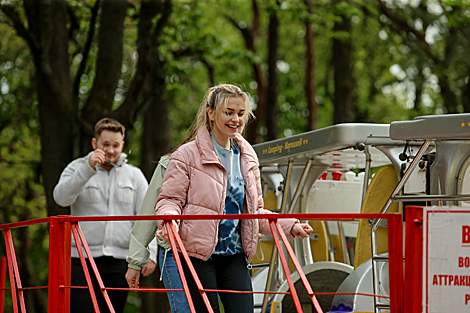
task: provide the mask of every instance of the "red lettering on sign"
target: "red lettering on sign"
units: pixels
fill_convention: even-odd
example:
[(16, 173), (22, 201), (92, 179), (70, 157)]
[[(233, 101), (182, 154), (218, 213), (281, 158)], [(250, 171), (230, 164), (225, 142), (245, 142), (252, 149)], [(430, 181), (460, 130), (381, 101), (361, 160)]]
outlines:
[(438, 285), (438, 282), (437, 275), (433, 275), (433, 285)]
[(468, 243), (470, 243), (470, 226), (466, 225), (463, 225), (462, 228), (462, 242), (463, 244)]
[(463, 275), (460, 276), (459, 285), (461, 286), (465, 286), (465, 276)]
[(470, 266), (470, 257), (458, 257), (458, 267), (462, 267), (469, 268)]
[(470, 299), (470, 294), (466, 294), (465, 297), (465, 305), (468, 305), (468, 303)]

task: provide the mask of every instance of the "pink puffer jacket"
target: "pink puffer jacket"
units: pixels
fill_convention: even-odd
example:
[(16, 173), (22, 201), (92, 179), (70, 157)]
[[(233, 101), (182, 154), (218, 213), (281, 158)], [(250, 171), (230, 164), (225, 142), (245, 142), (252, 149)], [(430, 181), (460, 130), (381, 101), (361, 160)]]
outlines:
[[(199, 214), (210, 215), (223, 214), (224, 210), (226, 194), (227, 172), (214, 152), (213, 144), (208, 131), (205, 127), (197, 135), (195, 140), (179, 147), (172, 155), (165, 174), (160, 194), (157, 200), (156, 214), (191, 215)], [(243, 214), (264, 214), (273, 212), (263, 209), (263, 202), (260, 179), (259, 164), (255, 151), (251, 146), (241, 135), (237, 135), (235, 139), (241, 151), (240, 164), (246, 188), (246, 193)], [(206, 261), (213, 253), (217, 244), (219, 220), (185, 220), (180, 223), (179, 234), (189, 255)], [(256, 253), (258, 234), (271, 235), (269, 224), (267, 220), (252, 219), (254, 220), (241, 220), (241, 235), (243, 248), (249, 263)], [(280, 224), (289, 239), (293, 238), (290, 231), (297, 219), (281, 219)], [(157, 221), (159, 229), (163, 226), (163, 221)]]

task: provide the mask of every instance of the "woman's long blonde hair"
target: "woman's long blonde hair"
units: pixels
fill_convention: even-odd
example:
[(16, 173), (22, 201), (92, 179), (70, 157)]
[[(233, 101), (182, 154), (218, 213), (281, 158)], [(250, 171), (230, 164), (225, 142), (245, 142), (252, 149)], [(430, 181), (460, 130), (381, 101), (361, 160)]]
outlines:
[(197, 115), (190, 129), (190, 133), (183, 142), (179, 144), (175, 150), (180, 146), (186, 143), (194, 140), (200, 129), (206, 126), (210, 132), (212, 128), (212, 124), (208, 114), (208, 109), (211, 108), (216, 115), (219, 111), (219, 110), (225, 108), (229, 99), (233, 97), (239, 97), (244, 100), (245, 110), (243, 127), (238, 130), (240, 134), (243, 134), (244, 128), (249, 121), (253, 114), (250, 108), (250, 104), (251, 98), (249, 94), (243, 91), (240, 87), (230, 84), (219, 84), (208, 89), (198, 110)]

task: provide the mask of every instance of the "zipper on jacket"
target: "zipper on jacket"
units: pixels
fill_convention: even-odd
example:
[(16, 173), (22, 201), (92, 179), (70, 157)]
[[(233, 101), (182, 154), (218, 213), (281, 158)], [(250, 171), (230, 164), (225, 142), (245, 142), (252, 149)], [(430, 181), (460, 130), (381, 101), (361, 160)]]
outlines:
[(250, 270), (252, 269), (252, 265), (251, 262), (249, 262), (247, 257), (246, 256), (245, 254), (245, 260), (247, 264), (247, 269)]
[[(256, 166), (254, 165), (252, 165), (246, 170), (244, 178), (244, 179), (246, 183), (248, 173)], [(252, 251), (250, 256), (247, 257), (250, 257), (251, 255), (251, 261), (256, 254), (256, 249), (255, 249), (251, 249), (255, 251)], [(253, 219), (252, 222), (252, 238), (254, 238), (254, 232)], [(249, 193), (248, 189), (246, 189), (245, 192), (247, 194)], [(248, 263), (248, 259), (247, 258), (247, 262), (251, 268), (251, 263)], [(256, 240), (255, 248), (258, 246), (257, 242)], [(258, 204), (253, 204), (253, 208), (256, 205)], [(258, 237), (258, 234), (255, 236)], [(251, 212), (250, 214), (252, 214)], [(259, 239), (255, 239), (257, 240)]]
[[(224, 187), (223, 193), (221, 199), (220, 207), (222, 210), (222, 214), (224, 214), (225, 208), (225, 203), (227, 184), (228, 176), (227, 171), (223, 165), (221, 163), (219, 158), (219, 162), (214, 163), (223, 171), (224, 175)], [(215, 251), (215, 249), (218, 243), (218, 239), (219, 223), (216, 222), (216, 230), (217, 228), (215, 244), (213, 246), (211, 250), (212, 250), (211, 256), (208, 258), (211, 259), (212, 255)]]

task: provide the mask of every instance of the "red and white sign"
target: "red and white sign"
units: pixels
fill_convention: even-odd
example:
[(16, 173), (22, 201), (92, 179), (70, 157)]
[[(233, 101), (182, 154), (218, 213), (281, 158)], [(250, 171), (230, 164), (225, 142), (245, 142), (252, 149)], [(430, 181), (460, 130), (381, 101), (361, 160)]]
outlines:
[(423, 312), (430, 313), (470, 312), (470, 207), (425, 207), (423, 212), (424, 240), (423, 255), (424, 259), (423, 268)]

